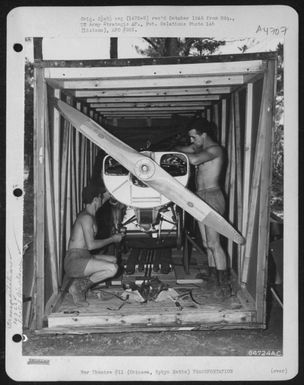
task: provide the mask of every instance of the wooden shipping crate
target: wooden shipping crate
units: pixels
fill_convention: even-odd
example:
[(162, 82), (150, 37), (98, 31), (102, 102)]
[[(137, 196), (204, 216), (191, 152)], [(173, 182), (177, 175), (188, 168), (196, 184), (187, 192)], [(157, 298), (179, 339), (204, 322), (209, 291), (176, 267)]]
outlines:
[[(34, 258), (33, 294), (31, 327), (42, 332), (84, 332), (88, 330), (120, 331), (131, 330), (147, 330), (229, 328), (264, 328), (266, 324), (267, 262), (269, 230), (269, 187), (271, 183), (271, 157), (276, 65), (276, 54), (271, 52), (264, 53), (214, 56), (134, 59), (116, 59), (85, 61), (43, 60), (41, 39), (35, 39), (35, 117), (34, 121), (35, 223)], [(135, 148), (145, 136), (166, 140), (168, 136), (177, 134), (171, 116), (190, 117), (198, 110), (217, 127), (217, 138), (227, 152), (228, 162), (225, 180), (225, 189), (228, 205), (227, 220), (246, 237), (246, 245), (240, 246), (227, 240), (226, 246), (230, 267), (233, 272), (236, 294), (232, 301), (218, 304), (210, 293), (206, 303), (180, 312), (173, 302), (165, 307), (159, 304), (134, 305), (116, 311), (106, 310), (107, 304), (94, 299), (91, 308), (77, 313), (63, 313), (70, 306), (64, 288), (63, 261), (72, 224), (82, 207), (81, 192), (92, 176), (99, 149), (60, 115), (56, 107), (56, 99), (61, 99), (90, 117), (100, 125), (110, 127), (111, 133)], [(186, 237), (187, 229), (183, 229), (185, 238), (181, 249), (173, 250), (179, 261), (189, 257), (187, 249), (192, 239)], [(185, 269), (177, 263), (174, 271), (183, 270), (184, 287), (189, 284), (187, 259)], [(200, 295), (204, 295), (204, 289), (199, 282)], [(192, 253), (200, 259), (197, 248)], [(176, 280), (172, 285), (179, 285)], [(200, 270), (198, 264), (194, 268)]]

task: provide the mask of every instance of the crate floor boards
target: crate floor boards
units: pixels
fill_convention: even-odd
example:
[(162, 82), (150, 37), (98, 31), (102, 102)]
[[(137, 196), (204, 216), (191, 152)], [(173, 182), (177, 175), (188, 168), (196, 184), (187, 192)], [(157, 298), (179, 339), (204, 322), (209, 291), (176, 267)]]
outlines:
[(222, 296), (216, 289), (216, 284), (203, 282), (194, 277), (200, 271), (196, 264), (190, 265), (190, 274), (185, 274), (181, 265), (181, 257), (177, 258), (177, 254), (173, 252), (172, 261), (174, 268), (169, 274), (151, 273), (152, 278), (157, 276), (162, 282), (166, 283), (179, 294), (178, 305), (170, 298), (160, 302), (150, 301), (144, 303), (123, 301), (119, 298), (123, 291), (122, 282), (131, 281), (140, 284), (145, 277), (147, 270), (140, 272), (136, 271), (131, 275), (124, 275), (113, 281), (111, 287), (100, 287), (99, 291), (89, 293), (87, 299), (89, 303), (89, 307), (80, 307), (74, 306), (70, 293), (64, 293), (60, 307), (48, 316), (48, 326), (49, 332), (53, 330), (57, 332), (63, 331), (68, 332), (91, 332), (95, 330), (102, 330), (102, 332), (145, 330), (145, 331), (166, 330), (179, 330), (206, 329), (211, 327), (228, 328), (235, 326), (239, 328), (250, 328), (255, 322), (255, 309), (244, 301), (238, 293), (229, 297)]

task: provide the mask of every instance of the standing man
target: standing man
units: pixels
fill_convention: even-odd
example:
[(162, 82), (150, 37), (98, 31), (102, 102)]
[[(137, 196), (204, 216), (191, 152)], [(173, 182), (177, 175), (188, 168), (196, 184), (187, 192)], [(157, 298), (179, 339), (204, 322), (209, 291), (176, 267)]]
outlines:
[[(178, 146), (174, 149), (186, 153), (191, 164), (195, 166), (196, 170), (195, 180), (196, 184), (196, 194), (200, 197), (211, 207), (216, 210), (219, 214), (223, 215), (225, 211), (225, 199), (220, 187), (220, 180), (224, 162), (224, 152), (220, 145), (213, 139), (213, 130), (210, 122), (205, 119), (200, 118), (195, 120), (188, 133), (191, 144), (188, 146)], [(203, 244), (207, 252), (209, 268), (209, 275), (215, 275), (216, 273), (220, 285), (226, 286), (227, 280), (227, 263), (226, 256), (220, 243), (220, 235), (212, 228), (205, 225), (199, 221), (199, 226), (202, 237)]]
[(95, 239), (97, 228), (95, 215), (98, 209), (110, 198), (110, 194), (106, 190), (95, 185), (89, 185), (83, 189), (83, 202), (85, 205), (84, 211), (80, 212), (72, 228), (67, 254), (64, 262), (64, 266), (67, 276), (74, 278), (73, 282), (69, 288), (69, 293), (72, 295), (75, 305), (82, 306), (88, 306), (86, 299), (86, 293), (90, 286), (114, 276), (118, 269), (115, 256), (105, 255), (92, 255), (89, 251), (102, 248), (112, 243), (118, 243), (123, 239), (124, 234), (116, 234), (106, 239)]

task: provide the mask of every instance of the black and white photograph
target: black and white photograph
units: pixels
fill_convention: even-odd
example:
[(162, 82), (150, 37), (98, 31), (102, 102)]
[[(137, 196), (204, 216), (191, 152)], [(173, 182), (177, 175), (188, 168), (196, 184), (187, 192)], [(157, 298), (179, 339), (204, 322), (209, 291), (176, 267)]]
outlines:
[(297, 170), (297, 121), (298, 21), (296, 13), (290, 6), (237, 6), (27, 7), (13, 9), (7, 17), (7, 116), (6, 369), (8, 376), (17, 381), (187, 381), (286, 380), (295, 377), (298, 371)]

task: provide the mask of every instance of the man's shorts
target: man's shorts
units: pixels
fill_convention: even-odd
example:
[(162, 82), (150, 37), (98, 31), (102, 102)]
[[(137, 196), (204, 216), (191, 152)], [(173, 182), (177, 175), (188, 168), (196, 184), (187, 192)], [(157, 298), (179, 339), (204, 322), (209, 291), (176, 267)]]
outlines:
[(225, 199), (223, 194), (220, 188), (216, 187), (218, 188), (213, 188), (201, 190), (197, 191), (197, 195), (201, 198), (211, 207), (220, 214), (223, 215), (225, 211)]
[(78, 278), (83, 277), (84, 277), (84, 272), (87, 265), (89, 261), (92, 257), (90, 253), (87, 249), (74, 248), (67, 251), (64, 262), (64, 267), (66, 274), (70, 277)]

